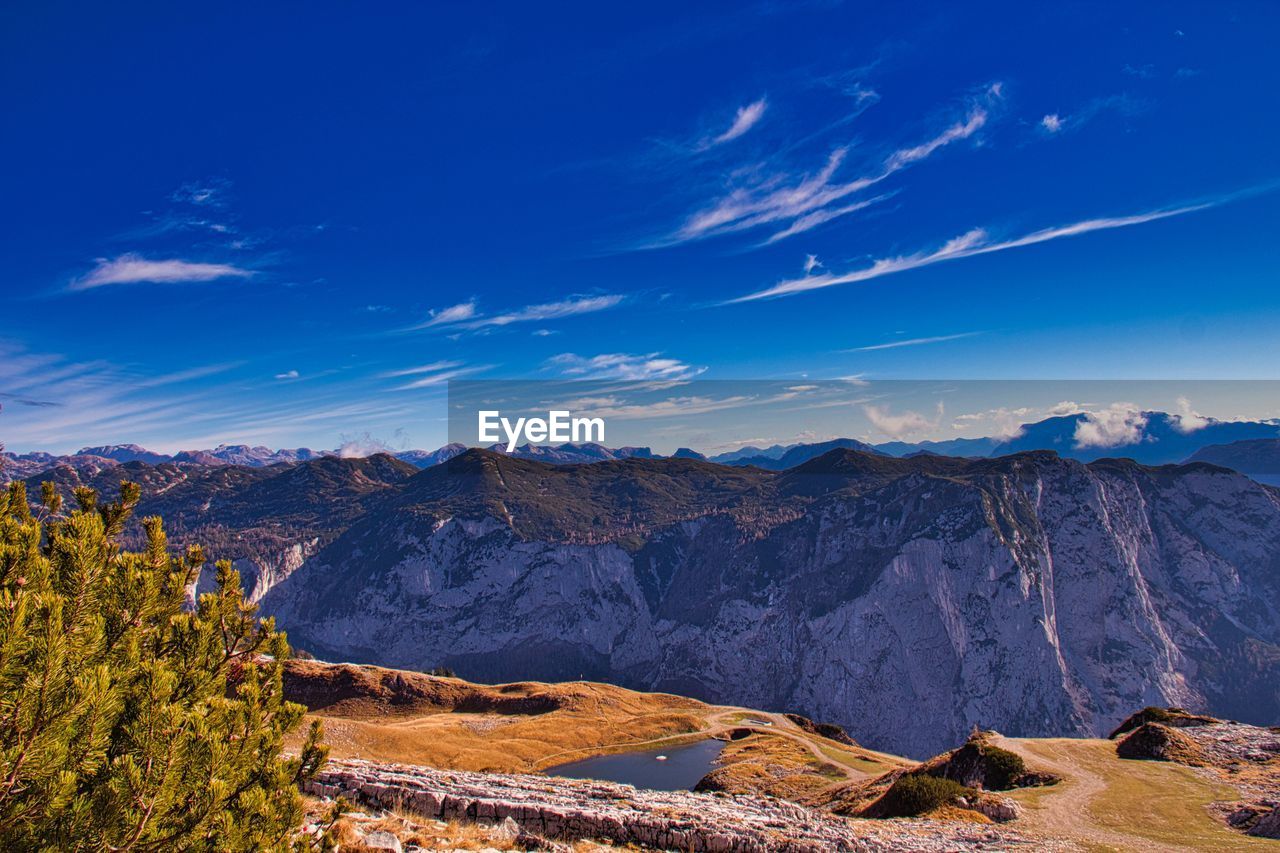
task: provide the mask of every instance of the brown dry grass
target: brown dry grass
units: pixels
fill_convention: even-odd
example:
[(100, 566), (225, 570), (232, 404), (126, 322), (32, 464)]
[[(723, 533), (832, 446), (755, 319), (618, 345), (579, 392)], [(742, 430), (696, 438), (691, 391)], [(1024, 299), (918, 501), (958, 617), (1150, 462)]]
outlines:
[(1115, 850), (1275, 850), (1275, 842), (1248, 837), (1228, 828), (1211, 814), (1208, 806), (1215, 801), (1236, 799), (1236, 791), (1188, 767), (1169, 762), (1137, 761), (1118, 758), (1112, 740), (1054, 738), (1050, 739), (1007, 739), (1001, 744), (1023, 753), (1063, 776), (1063, 782), (1052, 787), (1021, 789), (1007, 794), (1027, 808), (1017, 826), (1030, 832), (1069, 838)]
[(760, 793), (800, 802), (808, 800), (847, 777), (838, 766), (820, 760), (802, 745), (789, 737), (761, 732), (727, 743), (718, 760), (720, 766), (706, 778), (704, 787), (734, 793)]
[(476, 685), (460, 680), (378, 668), (328, 664), (312, 661), (290, 661), (285, 679), (290, 698), (305, 703), (325, 725), (325, 738), (334, 757), (416, 764), (453, 769), (495, 772), (528, 772), (590, 755), (648, 745), (672, 745), (707, 727), (713, 708), (698, 701), (668, 694), (640, 693), (598, 683)]

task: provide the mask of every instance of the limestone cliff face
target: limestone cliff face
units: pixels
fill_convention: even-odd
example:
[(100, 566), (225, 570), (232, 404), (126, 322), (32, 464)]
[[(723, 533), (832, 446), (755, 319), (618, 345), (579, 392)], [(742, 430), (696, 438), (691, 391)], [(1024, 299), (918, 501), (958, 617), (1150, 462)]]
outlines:
[[(961, 742), (974, 722), (1010, 735), (1104, 735), (1136, 706), (1174, 704), (1257, 722), (1280, 722), (1280, 493), (1224, 470), (1202, 465), (1155, 469), (1106, 460), (1086, 465), (1040, 453), (973, 462), (880, 463), (846, 455), (798, 473), (733, 484), (732, 506), (701, 505), (693, 512), (617, 505), (639, 468), (602, 469), (604, 492), (573, 474), (499, 470), (480, 498), (436, 476), (429, 500), (406, 492), (370, 509), (341, 535), (271, 586), (262, 601), (296, 643), (322, 656), (410, 668), (449, 665), (472, 680), (600, 679), (736, 704), (790, 710), (842, 724), (865, 745), (923, 757)], [(558, 532), (539, 516), (552, 499), (575, 523)]]

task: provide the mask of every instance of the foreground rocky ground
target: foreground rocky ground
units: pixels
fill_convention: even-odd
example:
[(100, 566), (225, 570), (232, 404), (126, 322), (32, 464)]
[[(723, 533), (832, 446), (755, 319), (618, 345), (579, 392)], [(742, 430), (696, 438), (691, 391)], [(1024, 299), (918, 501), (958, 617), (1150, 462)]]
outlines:
[(1036, 849), (1074, 849), (1072, 845), (1038, 842), (1008, 828), (976, 823), (923, 820), (874, 821), (849, 819), (768, 797), (640, 790), (628, 785), (517, 774), (488, 774), (436, 770), (420, 767), (345, 760), (332, 762), (308, 787), (308, 793), (325, 798), (342, 796), (364, 807), (407, 813), (441, 821), (459, 820), (518, 827), (518, 844), (532, 849), (556, 849), (557, 845), (584, 839), (599, 839), (622, 845), (712, 853), (754, 853), (758, 851), (926, 851)]

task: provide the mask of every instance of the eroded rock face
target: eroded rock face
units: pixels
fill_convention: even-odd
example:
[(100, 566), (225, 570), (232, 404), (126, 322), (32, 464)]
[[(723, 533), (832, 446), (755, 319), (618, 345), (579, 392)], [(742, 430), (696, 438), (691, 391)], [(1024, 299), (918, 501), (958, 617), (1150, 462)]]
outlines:
[(641, 790), (627, 785), (529, 775), (467, 773), (401, 765), (381, 765), (352, 760), (330, 762), (306, 788), (311, 795), (341, 797), (381, 809), (401, 809), (430, 818), (500, 824), (511, 821), (526, 835), (564, 841), (591, 838), (652, 848), (713, 853), (795, 853), (815, 851), (902, 851), (1001, 850), (1029, 842), (1010, 830), (925, 820), (895, 821), (850, 820), (771, 798)]
[(538, 489), (496, 479), (480, 515), (441, 516), (439, 506), (387, 508), (355, 525), (269, 592), (263, 603), (297, 643), (321, 656), (409, 668), (445, 665), (476, 681), (595, 679), (754, 707), (790, 710), (843, 725), (861, 744), (922, 758), (962, 740), (974, 723), (1016, 736), (1104, 736), (1135, 707), (1164, 703), (1269, 723), (1280, 711), (1271, 664), (1234, 667), (1253, 642), (1280, 642), (1280, 494), (1238, 475), (1205, 467), (1150, 469), (1123, 462), (1079, 463), (1033, 454), (972, 463), (945, 476), (916, 471), (862, 488), (842, 474), (792, 483), (828, 491), (796, 516), (752, 523), (718, 512), (611, 541), (609, 516), (576, 537), (525, 538), (515, 497)]

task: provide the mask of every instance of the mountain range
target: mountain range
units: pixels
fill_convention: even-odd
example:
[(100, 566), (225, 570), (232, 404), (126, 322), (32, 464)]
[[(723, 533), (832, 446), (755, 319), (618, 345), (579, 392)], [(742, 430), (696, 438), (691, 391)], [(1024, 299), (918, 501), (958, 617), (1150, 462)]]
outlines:
[(1210, 463), (1153, 467), (1112, 459), (1084, 463), (1039, 450), (980, 460), (924, 454), (902, 459), (852, 448), (838, 448), (782, 471), (677, 458), (631, 458), (565, 466), (470, 449), (425, 470), (382, 453), (362, 460), (330, 457), (266, 467), (131, 461), (98, 469), (61, 466), (51, 476), (65, 490), (83, 482), (109, 494), (126, 478), (142, 484), (141, 515), (162, 514), (175, 542), (201, 541), (211, 555), (234, 558), (252, 597), (288, 631), (292, 642), (325, 658), (418, 669), (447, 666), (476, 681), (594, 679), (765, 709), (786, 709), (845, 725), (860, 743), (920, 757), (959, 741), (974, 723), (1013, 735), (1103, 735), (1136, 706), (1177, 705), (1262, 724), (1280, 720), (1280, 492)]
[[(1262, 449), (1280, 438), (1280, 423), (1273, 421), (1224, 421), (1158, 412), (1131, 411), (1113, 418), (1086, 412), (1054, 417), (1024, 425), (1011, 436), (911, 442), (895, 441), (873, 444), (850, 438), (758, 448), (751, 445), (710, 457), (682, 446), (671, 457), (706, 460), (723, 464), (784, 471), (838, 447), (905, 458), (923, 453), (970, 458), (986, 458), (1034, 450), (1052, 450), (1064, 457), (1085, 461), (1122, 456), (1151, 466), (1198, 460), (1211, 461), (1253, 475), (1280, 476), (1280, 465), (1259, 462)], [(307, 448), (273, 450), (263, 446), (223, 445), (207, 450), (189, 450), (170, 455), (154, 452), (134, 444), (87, 447), (75, 453), (59, 456), (43, 452), (20, 454), (0, 452), (0, 481), (33, 475), (60, 465), (90, 470), (133, 461), (261, 467), (350, 454), (339, 451), (317, 451)], [(647, 447), (611, 448), (594, 443), (551, 446), (521, 445), (508, 455), (519, 458), (563, 464), (660, 457)], [(386, 451), (420, 469), (443, 463), (467, 449), (462, 443), (449, 443), (435, 450)], [(1232, 451), (1211, 450), (1215, 445), (1254, 442)], [(500, 445), (491, 445), (489, 451), (505, 452)]]

